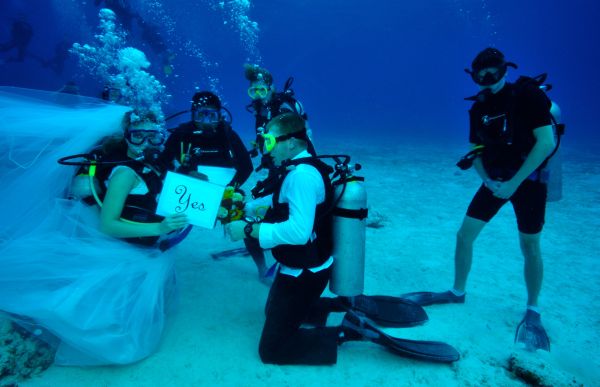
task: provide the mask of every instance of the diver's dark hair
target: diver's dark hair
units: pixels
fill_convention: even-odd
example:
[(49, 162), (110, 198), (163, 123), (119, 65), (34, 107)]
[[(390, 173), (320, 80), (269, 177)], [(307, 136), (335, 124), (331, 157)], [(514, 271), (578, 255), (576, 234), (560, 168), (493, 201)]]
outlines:
[(202, 91), (195, 93), (192, 99), (192, 110), (196, 109), (200, 107), (208, 106), (213, 107), (219, 110), (222, 108), (222, 104), (220, 98), (214, 93), (207, 91)]
[(148, 122), (159, 124), (160, 121), (157, 115), (153, 112), (149, 111), (140, 112), (133, 110), (131, 110), (125, 113), (121, 124), (122, 128), (122, 131), (105, 137), (100, 141), (102, 151), (107, 154), (110, 154), (116, 152), (126, 152), (128, 147), (123, 133), (133, 124)]
[(157, 124), (161, 122), (158, 117), (154, 112), (150, 111), (139, 112), (139, 111), (132, 110), (127, 112), (126, 112), (123, 118), (122, 123), (123, 130), (126, 130), (133, 124), (149, 122)]
[(251, 82), (255, 82), (261, 80), (265, 82), (270, 87), (273, 83), (273, 77), (271, 73), (267, 69), (260, 67), (256, 65), (245, 63), (244, 68), (245, 78)]
[(471, 67), (473, 73), (476, 73), (486, 68), (494, 67), (497, 68), (504, 69), (508, 66), (516, 68), (517, 67), (514, 63), (506, 61), (504, 55), (501, 51), (497, 49), (492, 47), (488, 47), (477, 54), (477, 55), (472, 62)]
[(299, 114), (292, 112), (289, 112), (279, 115), (274, 118), (269, 122), (268, 127), (277, 126), (279, 134), (283, 135), (288, 134), (306, 132), (306, 127), (305, 120)]

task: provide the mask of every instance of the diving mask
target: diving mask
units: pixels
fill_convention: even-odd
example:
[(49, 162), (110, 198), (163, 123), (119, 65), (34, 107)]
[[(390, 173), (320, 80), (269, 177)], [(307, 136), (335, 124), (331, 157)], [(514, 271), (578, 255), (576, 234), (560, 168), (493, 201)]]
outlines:
[(503, 53), (496, 48), (488, 47), (479, 53), (473, 61), (471, 65), (471, 69), (464, 69), (472, 78), (475, 83), (481, 86), (490, 86), (497, 83), (506, 75), (507, 67), (517, 68), (517, 65), (511, 62), (506, 61)]
[(270, 133), (263, 133), (259, 135), (262, 139), (262, 149), (264, 154), (270, 153), (274, 148), (276, 144), (287, 140), (291, 138), (297, 138), (303, 140), (307, 139), (306, 129), (301, 131), (292, 133), (278, 136), (277, 137)]
[(159, 130), (129, 130), (125, 132), (125, 137), (128, 142), (134, 145), (141, 145), (145, 142), (153, 146), (158, 146), (163, 144), (166, 140), (165, 136), (163, 132)]
[(211, 108), (197, 108), (199, 109), (194, 109), (192, 113), (193, 121), (198, 124), (214, 124), (218, 123), (221, 119), (221, 114), (220, 110)]
[(269, 91), (269, 88), (265, 86), (252, 86), (248, 88), (248, 94), (251, 99), (264, 99), (267, 95)]
[(490, 86), (495, 84), (499, 82), (504, 76), (506, 74), (507, 68), (506, 64), (499, 67), (491, 67), (483, 69), (477, 72), (471, 72), (471, 76), (474, 82), (480, 86)]

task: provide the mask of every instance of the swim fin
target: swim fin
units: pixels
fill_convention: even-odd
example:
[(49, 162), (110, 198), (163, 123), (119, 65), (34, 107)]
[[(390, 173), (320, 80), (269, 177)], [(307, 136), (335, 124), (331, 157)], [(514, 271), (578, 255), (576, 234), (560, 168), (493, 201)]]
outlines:
[(337, 297), (345, 310), (359, 312), (365, 315), (378, 325), (386, 327), (410, 327), (423, 324), (428, 321), (428, 317), (424, 309), (419, 305), (411, 301), (397, 297), (377, 295), (361, 295), (353, 297)]
[(215, 260), (222, 260), (230, 257), (237, 256), (249, 256), (250, 254), (246, 248), (242, 248), (238, 248), (234, 249), (226, 250), (216, 253), (210, 253), (211, 257)]
[(524, 344), (526, 350), (534, 352), (535, 350), (540, 349), (547, 351), (550, 351), (550, 340), (541, 322), (541, 318), (540, 314), (532, 310), (528, 309), (523, 319), (517, 327), (515, 335), (515, 343), (519, 343)]
[(427, 361), (449, 363), (456, 361), (460, 359), (460, 355), (456, 349), (448, 344), (442, 342), (432, 341), (421, 341), (397, 338), (386, 334), (374, 326), (368, 318), (361, 314), (350, 311), (344, 316), (341, 328), (343, 334), (347, 339), (341, 338), (342, 342), (353, 340), (367, 340), (376, 343), (401, 356)]
[(188, 225), (177, 233), (171, 237), (163, 240), (159, 242), (159, 249), (163, 252), (175, 246), (180, 243), (188, 236), (191, 231), (193, 227), (192, 225)]
[(417, 292), (407, 293), (400, 296), (403, 299), (411, 301), (421, 306), (427, 306), (436, 304), (459, 303), (465, 303), (465, 294), (458, 296), (451, 292), (453, 291), (446, 291), (444, 292)]

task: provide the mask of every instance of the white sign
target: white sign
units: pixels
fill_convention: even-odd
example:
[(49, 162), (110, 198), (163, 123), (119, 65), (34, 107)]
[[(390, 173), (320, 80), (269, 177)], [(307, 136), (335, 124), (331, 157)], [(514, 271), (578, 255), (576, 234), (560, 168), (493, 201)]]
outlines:
[(231, 168), (220, 167), (212, 166), (198, 165), (197, 170), (198, 172), (207, 176), (209, 182), (220, 185), (225, 186), (232, 180), (235, 175), (236, 171), (235, 169)]
[(169, 171), (167, 173), (159, 199), (156, 214), (163, 216), (167, 216), (179, 213), (185, 213), (188, 217), (190, 224), (211, 229), (214, 227), (217, 215), (223, 195), (225, 187), (195, 178)]

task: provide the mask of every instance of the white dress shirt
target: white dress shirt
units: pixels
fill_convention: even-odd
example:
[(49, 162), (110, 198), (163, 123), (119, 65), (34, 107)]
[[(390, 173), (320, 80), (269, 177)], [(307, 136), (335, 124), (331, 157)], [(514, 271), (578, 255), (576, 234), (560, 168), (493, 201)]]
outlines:
[[(259, 239), (260, 246), (266, 250), (282, 244), (297, 245), (303, 245), (316, 237), (313, 232), (313, 226), (316, 214), (316, 206), (325, 201), (325, 186), (321, 174), (314, 166), (306, 164), (300, 164), (288, 173), (283, 182), (279, 197), (279, 203), (289, 203), (289, 219), (279, 223), (262, 223), (260, 228)], [(304, 269), (287, 267), (281, 264), (281, 273), (298, 277)], [(308, 269), (314, 273), (327, 268), (333, 263), (334, 258), (330, 257), (323, 265)], [(312, 157), (307, 151), (303, 151), (292, 159)]]

